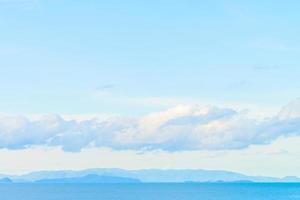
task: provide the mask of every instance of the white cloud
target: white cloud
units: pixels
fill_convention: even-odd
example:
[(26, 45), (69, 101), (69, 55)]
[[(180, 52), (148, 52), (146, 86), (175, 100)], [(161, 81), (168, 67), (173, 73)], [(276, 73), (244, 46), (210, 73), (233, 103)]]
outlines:
[(281, 120), (296, 118), (300, 117), (300, 99), (298, 99), (296, 100), (291, 102), (287, 105), (282, 108), (278, 116)]
[(300, 120), (299, 115), (294, 114), (298, 103), (293, 103), (283, 109), (278, 116), (262, 120), (251, 118), (246, 113), (240, 112), (227, 108), (221, 108), (210, 106), (205, 107), (196, 105), (179, 105), (165, 111), (153, 113), (143, 117), (138, 118), (116, 117), (110, 117), (103, 119), (70, 120), (65, 119), (60, 116), (47, 116), (31, 119), (24, 117), (0, 117), (0, 148), (13, 149), (20, 149), (29, 148), (33, 146), (60, 146), (66, 151), (76, 152), (88, 147), (106, 147), (117, 150), (122, 150), (126, 149), (143, 151), (160, 149), (170, 151), (193, 150), (210, 150), (233, 149), (241, 149), (256, 144), (267, 144), (280, 137), (296, 135), (300, 134)]

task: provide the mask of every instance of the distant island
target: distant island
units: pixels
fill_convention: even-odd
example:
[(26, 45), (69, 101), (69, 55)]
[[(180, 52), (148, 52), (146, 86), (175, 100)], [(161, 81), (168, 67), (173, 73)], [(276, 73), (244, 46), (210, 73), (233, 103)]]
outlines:
[(35, 183), (139, 183), (140, 181), (140, 180), (132, 178), (119, 177), (111, 176), (101, 176), (93, 174), (91, 174), (81, 177), (67, 178), (49, 179), (43, 179), (35, 181)]
[(12, 183), (13, 181), (11, 179), (7, 178), (1, 178), (0, 180), (0, 184), (3, 183)]
[(192, 170), (188, 169), (176, 170), (172, 169), (168, 170), (156, 169), (134, 170), (114, 169), (86, 169), (88, 170), (74, 171), (69, 170), (57, 171), (40, 171), (18, 176), (8, 175), (0, 175), (0, 183), (141, 183), (139, 182), (146, 183), (199, 183), (240, 183), (263, 182), (300, 182), (300, 178), (296, 177), (290, 177), (280, 178), (261, 176), (249, 176), (242, 174), (228, 171), (214, 170)]

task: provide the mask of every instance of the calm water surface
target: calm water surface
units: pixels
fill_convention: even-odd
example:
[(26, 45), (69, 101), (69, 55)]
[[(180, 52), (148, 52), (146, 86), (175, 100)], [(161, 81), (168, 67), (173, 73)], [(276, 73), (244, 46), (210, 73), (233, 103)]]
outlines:
[(274, 184), (252, 183), (203, 184), (185, 183), (187, 184), (4, 184), (0, 185), (0, 199), (3, 200), (295, 200), (300, 199), (300, 184)]

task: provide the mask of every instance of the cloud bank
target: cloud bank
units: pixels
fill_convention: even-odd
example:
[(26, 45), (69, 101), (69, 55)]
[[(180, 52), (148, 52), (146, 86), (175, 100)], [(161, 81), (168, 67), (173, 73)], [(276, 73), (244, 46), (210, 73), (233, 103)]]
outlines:
[(173, 108), (160, 112), (156, 112), (139, 118), (117, 117), (111, 117), (104, 119), (72, 120), (66, 120), (62, 116), (56, 115), (44, 116), (34, 120), (24, 117), (0, 117), (0, 148), (13, 149), (18, 149), (29, 148), (36, 145), (49, 146), (60, 146), (65, 151), (76, 152), (88, 147), (105, 147), (117, 150), (137, 150), (141, 151), (154, 150), (178, 151), (187, 150), (209, 150), (240, 149), (257, 144), (267, 144), (280, 137), (286, 137), (300, 134), (300, 99), (286, 106), (274, 117), (262, 120), (250, 118), (245, 112), (239, 112), (229, 108), (220, 108), (211, 106), (203, 107), (196, 105), (179, 105)]

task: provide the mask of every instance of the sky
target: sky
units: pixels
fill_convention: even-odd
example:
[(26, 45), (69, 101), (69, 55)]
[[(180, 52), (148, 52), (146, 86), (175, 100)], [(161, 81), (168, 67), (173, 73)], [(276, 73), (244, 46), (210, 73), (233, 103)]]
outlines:
[(194, 169), (218, 169), (235, 171), (251, 175), (290, 176), (300, 176), (300, 151), (299, 147), (300, 137), (300, 59), (300, 40), (298, 34), (300, 30), (300, 1), (290, 0), (286, 1), (226, 0), (200, 1), (192, 0), (180, 1), (176, 0), (128, 1), (115, 0), (107, 1), (88, 0), (84, 1), (64, 0), (0, 0), (0, 169), (0, 173), (20, 174), (37, 170), (79, 169), (108, 167), (131, 169), (159, 168)]

